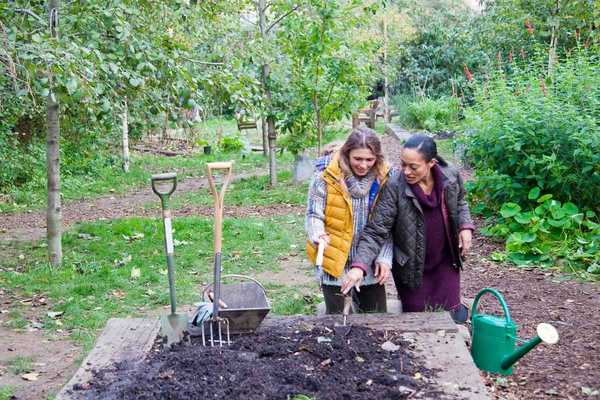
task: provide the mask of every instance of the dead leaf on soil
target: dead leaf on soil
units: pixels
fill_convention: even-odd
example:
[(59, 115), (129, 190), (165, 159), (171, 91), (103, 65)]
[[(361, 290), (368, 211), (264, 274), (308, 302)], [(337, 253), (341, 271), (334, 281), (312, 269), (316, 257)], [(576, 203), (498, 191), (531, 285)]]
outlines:
[(327, 366), (327, 365), (331, 364), (331, 359), (329, 358), (325, 360), (320, 363), (320, 366), (323, 367)]
[(381, 346), (382, 349), (390, 352), (394, 352), (400, 349), (400, 346), (397, 345), (390, 341), (385, 341)]
[(54, 319), (62, 315), (63, 315), (64, 312), (62, 311), (59, 311), (55, 312), (47, 312), (48, 317)]
[(583, 394), (587, 396), (596, 396), (600, 395), (600, 390), (588, 387), (582, 386), (581, 389)]
[(37, 381), (39, 376), (39, 374), (35, 372), (30, 372), (32, 373), (28, 373), (21, 375), (21, 378), (27, 381)]
[(4, 375), (5, 374), (7, 370), (6, 367), (0, 366), (0, 377)]

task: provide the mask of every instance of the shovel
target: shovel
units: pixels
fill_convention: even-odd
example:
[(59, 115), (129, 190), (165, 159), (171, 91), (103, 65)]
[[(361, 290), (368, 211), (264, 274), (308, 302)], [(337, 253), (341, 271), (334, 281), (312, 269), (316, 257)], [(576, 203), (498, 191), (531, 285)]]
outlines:
[(187, 329), (188, 320), (186, 315), (176, 314), (176, 302), (174, 272), (174, 250), (171, 221), (171, 213), (168, 205), (170, 195), (176, 190), (177, 181), (175, 173), (165, 173), (151, 176), (152, 189), (159, 197), (161, 201), (165, 241), (165, 248), (168, 271), (168, 276), (170, 296), (171, 314), (161, 317), (161, 335), (167, 337), (167, 346), (171, 346), (174, 343), (179, 343), (182, 339), (184, 334)]
[[(232, 173), (232, 162), (215, 162), (207, 164), (207, 177), (211, 193), (213, 194), (215, 206), (214, 245), (214, 287), (213, 308), (212, 316), (209, 320), (202, 323), (202, 337), (203, 345), (206, 345), (205, 331), (208, 326), (210, 338), (210, 345), (214, 346), (216, 341), (221, 347), (224, 342), (222, 332), (222, 327), (225, 326), (228, 346), (231, 342), (230, 340), (229, 319), (218, 316), (221, 303), (221, 260), (222, 238), (222, 223), (223, 217), (224, 195), (231, 179)], [(218, 169), (224, 172), (220, 191), (217, 190), (214, 174)], [(218, 339), (215, 338), (218, 332)]]

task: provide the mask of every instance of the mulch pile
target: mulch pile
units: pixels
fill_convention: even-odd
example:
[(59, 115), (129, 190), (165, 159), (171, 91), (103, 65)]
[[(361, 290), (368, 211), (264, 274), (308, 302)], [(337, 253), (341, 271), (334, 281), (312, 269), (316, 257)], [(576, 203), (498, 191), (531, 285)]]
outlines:
[(158, 344), (147, 360), (134, 365), (121, 363), (111, 370), (97, 371), (89, 386), (74, 388), (86, 399), (250, 399), (303, 399), (307, 398), (330, 399), (367, 399), (446, 398), (432, 382), (435, 372), (421, 367), (419, 361), (411, 350), (411, 344), (401, 339), (397, 333), (375, 331), (364, 327), (354, 326), (350, 329), (307, 326), (303, 329), (284, 327), (273, 328), (261, 333), (236, 339), (230, 347), (204, 347), (193, 337), (191, 345), (177, 345), (170, 349)]

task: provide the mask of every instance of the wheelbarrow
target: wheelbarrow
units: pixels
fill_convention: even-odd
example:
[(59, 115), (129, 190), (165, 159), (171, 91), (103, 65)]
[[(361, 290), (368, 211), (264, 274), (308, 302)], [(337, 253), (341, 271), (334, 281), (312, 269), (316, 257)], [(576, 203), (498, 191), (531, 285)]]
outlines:
[[(234, 335), (253, 333), (258, 327), (270, 310), (270, 305), (267, 298), (265, 289), (260, 282), (253, 278), (245, 275), (228, 274), (221, 276), (223, 281), (234, 280), (240, 282), (234, 282), (226, 284), (221, 284), (220, 298), (222, 302), (219, 312), (219, 317), (229, 320), (229, 332)], [(204, 289), (202, 293), (202, 297), (204, 301), (211, 301), (209, 294), (213, 291), (214, 283), (210, 283)]]

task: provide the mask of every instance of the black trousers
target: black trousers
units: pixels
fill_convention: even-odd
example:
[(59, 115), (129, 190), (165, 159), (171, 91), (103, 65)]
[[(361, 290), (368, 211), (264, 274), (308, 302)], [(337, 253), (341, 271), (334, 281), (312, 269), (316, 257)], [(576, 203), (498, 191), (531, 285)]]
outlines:
[[(377, 312), (382, 313), (387, 312), (386, 293), (384, 285), (374, 284), (360, 287), (360, 292), (353, 290), (350, 291), (353, 301), (353, 311), (361, 313)], [(343, 311), (344, 299), (339, 286), (323, 284), (321, 287), (324, 297), (326, 308), (326, 314), (341, 314)]]

